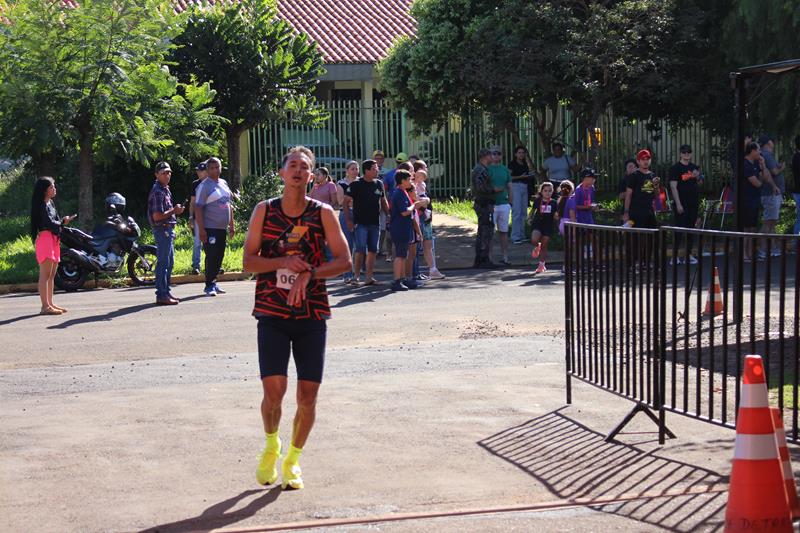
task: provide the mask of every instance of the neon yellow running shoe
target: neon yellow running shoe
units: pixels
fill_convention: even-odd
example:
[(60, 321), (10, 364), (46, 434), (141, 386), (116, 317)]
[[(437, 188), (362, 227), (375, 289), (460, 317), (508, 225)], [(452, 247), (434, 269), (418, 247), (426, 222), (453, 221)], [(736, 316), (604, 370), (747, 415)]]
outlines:
[(302, 471), (300, 465), (296, 463), (292, 464), (284, 461), (282, 467), (282, 478), (283, 476), (282, 488), (286, 490), (299, 490), (304, 488), (304, 484), (302, 478)]
[(270, 451), (266, 445), (260, 456), (259, 463), (256, 470), (256, 478), (258, 483), (262, 485), (269, 485), (274, 483), (278, 480), (277, 463), (281, 450), (281, 443), (279, 438), (277, 449)]

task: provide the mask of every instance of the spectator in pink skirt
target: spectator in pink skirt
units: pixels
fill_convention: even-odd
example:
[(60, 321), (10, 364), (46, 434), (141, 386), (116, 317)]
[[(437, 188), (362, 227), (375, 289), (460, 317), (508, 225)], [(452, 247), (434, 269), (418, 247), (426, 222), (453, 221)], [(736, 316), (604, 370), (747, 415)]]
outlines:
[(36, 259), (39, 265), (39, 274), (38, 289), (41, 301), (41, 315), (60, 315), (67, 310), (53, 303), (54, 280), (60, 257), (60, 236), (62, 225), (68, 224), (74, 219), (75, 215), (59, 218), (52, 200), (56, 197), (56, 188), (53, 177), (41, 177), (35, 182), (31, 204), (31, 237), (35, 244)]

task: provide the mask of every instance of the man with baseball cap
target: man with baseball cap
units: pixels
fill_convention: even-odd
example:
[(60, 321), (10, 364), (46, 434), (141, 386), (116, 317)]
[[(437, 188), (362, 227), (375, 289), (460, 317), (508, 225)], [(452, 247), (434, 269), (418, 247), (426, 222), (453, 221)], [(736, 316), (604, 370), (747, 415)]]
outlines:
[[(761, 233), (768, 234), (775, 233), (785, 189), (785, 179), (783, 173), (786, 163), (779, 163), (774, 153), (774, 139), (769, 135), (761, 135), (758, 140), (765, 166), (768, 171), (764, 185), (761, 189), (761, 205), (763, 209), (763, 215), (761, 229)], [(780, 253), (778, 247), (770, 251), (770, 239), (764, 239), (764, 247), (758, 254), (759, 259), (765, 259), (767, 254), (779, 257)]]
[[(699, 215), (699, 209), (700, 193), (699, 188), (702, 183), (702, 177), (700, 173), (700, 167), (692, 162), (692, 149), (690, 145), (685, 144), (680, 147), (679, 161), (670, 168), (668, 180), (675, 208), (674, 217), (675, 226), (686, 228), (692, 228), (699, 227), (700, 220)], [(677, 258), (679, 264), (683, 263), (685, 256), (690, 264), (695, 264), (699, 261), (691, 254), (693, 243), (693, 234), (686, 234), (686, 254)], [(680, 248), (683, 235), (680, 231), (676, 235), (676, 248)]]
[(657, 228), (657, 222), (653, 206), (653, 201), (657, 193), (660, 180), (650, 169), (652, 157), (651, 152), (646, 149), (642, 149), (636, 155), (638, 169), (628, 176), (624, 206), (623, 222), (631, 221), (636, 228)]
[(196, 192), (198, 187), (207, 176), (207, 162), (204, 161), (197, 164), (195, 168), (197, 177), (191, 184), (191, 190), (189, 210), (189, 224), (193, 231), (194, 237), (192, 256), (192, 273), (196, 275), (200, 275), (200, 267), (201, 253), (203, 244), (199, 237), (198, 227), (195, 223), (194, 211), (195, 211)]
[(155, 271), (156, 305), (175, 305), (179, 303), (178, 299), (170, 294), (170, 281), (174, 260), (174, 242), (175, 234), (174, 229), (177, 222), (176, 216), (183, 213), (184, 207), (179, 204), (173, 206), (171, 193), (169, 186), (172, 172), (169, 164), (165, 162), (158, 162), (155, 168), (155, 181), (148, 197), (148, 219), (151, 225), (157, 248), (157, 259)]

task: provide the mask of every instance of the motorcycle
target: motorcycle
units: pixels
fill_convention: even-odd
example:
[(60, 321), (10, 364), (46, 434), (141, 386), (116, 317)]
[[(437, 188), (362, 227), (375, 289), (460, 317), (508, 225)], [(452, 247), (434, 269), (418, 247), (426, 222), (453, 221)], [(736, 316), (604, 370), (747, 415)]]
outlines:
[(155, 245), (139, 244), (138, 239), (141, 235), (140, 228), (133, 218), (124, 216), (125, 198), (117, 193), (112, 193), (106, 199), (106, 219), (95, 227), (91, 234), (66, 226), (61, 228), (61, 260), (56, 272), (55, 286), (67, 291), (74, 291), (82, 288), (89, 274), (117, 274), (126, 263), (128, 274), (135, 285), (149, 285), (154, 283), (154, 277), (157, 254)]

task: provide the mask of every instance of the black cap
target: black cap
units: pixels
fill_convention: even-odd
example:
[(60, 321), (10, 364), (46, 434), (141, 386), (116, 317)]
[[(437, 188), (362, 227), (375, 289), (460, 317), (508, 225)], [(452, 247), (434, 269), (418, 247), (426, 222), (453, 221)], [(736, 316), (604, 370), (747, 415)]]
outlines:
[(202, 162), (197, 164), (195, 168), (197, 170), (203, 171), (207, 170), (207, 162), (205, 161)]
[(156, 164), (155, 169), (156, 172), (160, 172), (164, 170), (171, 170), (171, 168), (169, 164), (163, 161)]
[(582, 171), (581, 169), (580, 175), (581, 179), (585, 178), (586, 177), (591, 177), (595, 178), (597, 177), (597, 173), (594, 168), (589, 167), (585, 167)]
[(774, 139), (771, 136), (767, 134), (762, 134), (758, 139), (758, 143), (761, 147)]
[(679, 149), (680, 153), (692, 153), (692, 149), (690, 145), (688, 144), (682, 144)]
[(565, 145), (560, 141), (554, 141), (551, 146), (553, 149), (557, 146), (559, 146), (563, 149)]

